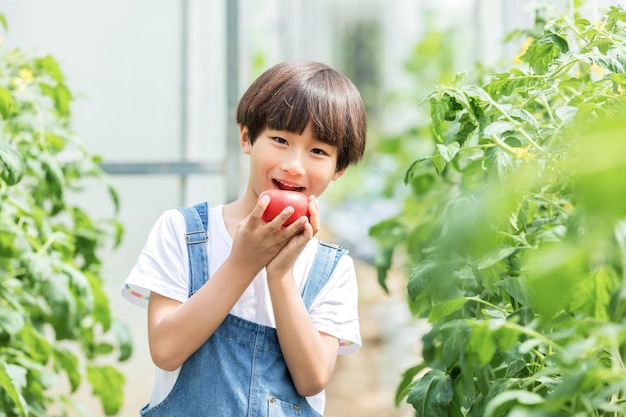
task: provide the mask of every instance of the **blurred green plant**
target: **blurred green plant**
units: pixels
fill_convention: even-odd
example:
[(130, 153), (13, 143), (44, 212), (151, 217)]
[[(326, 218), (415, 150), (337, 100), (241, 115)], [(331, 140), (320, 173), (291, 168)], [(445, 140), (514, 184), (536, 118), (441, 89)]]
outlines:
[[(81, 385), (85, 376), (108, 416), (120, 411), (123, 398), (124, 375), (111, 364), (114, 354), (120, 362), (131, 355), (130, 338), (126, 326), (112, 318), (104, 288), (98, 250), (108, 244), (119, 245), (123, 228), (115, 219), (95, 219), (78, 206), (71, 203), (71, 197), (82, 191), (86, 185), (105, 184), (117, 214), (118, 195), (99, 166), (99, 158), (90, 154), (71, 128), (71, 105), (73, 96), (55, 59), (50, 56), (32, 57), (18, 49), (9, 49), (0, 45), (0, 417), (68, 415), (71, 409), (83, 416), (88, 415), (71, 396)], [(6, 31), (6, 20), (0, 14), (0, 19)]]
[(626, 416), (626, 271), (626, 201), (621, 194), (626, 188), (626, 97), (626, 13), (622, 7), (611, 7), (599, 21), (591, 22), (581, 16), (578, 8), (573, 16), (545, 16), (538, 10), (539, 31), (516, 32), (529, 37), (515, 67), (496, 73), (481, 72), (477, 83), (466, 83), (463, 73), (451, 82), (437, 86), (427, 98), (430, 109), (431, 151), (413, 159), (403, 178), (410, 191), (400, 213), (375, 225), (369, 232), (381, 247), (377, 267), (382, 287), (395, 259), (401, 259), (409, 273), (408, 292), (412, 311), (432, 324), (422, 340), (422, 362), (406, 371), (397, 391), (397, 404), (406, 399), (420, 417), (459, 416), (485, 417), (610, 416)]

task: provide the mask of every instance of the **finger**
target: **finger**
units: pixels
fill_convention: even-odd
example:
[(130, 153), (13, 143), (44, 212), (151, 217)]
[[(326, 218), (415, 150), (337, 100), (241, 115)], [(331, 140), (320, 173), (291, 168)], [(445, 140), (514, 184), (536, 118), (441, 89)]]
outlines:
[(312, 225), (307, 221), (306, 223), (305, 221), (303, 228), (303, 233), (302, 231), (303, 236), (307, 241), (311, 239), (315, 235), (315, 231)]
[(287, 206), (276, 216), (271, 220), (268, 224), (277, 229), (282, 227), (283, 225), (287, 220), (292, 215), (295, 210), (292, 206)]
[(293, 223), (286, 227), (285, 228), (285, 233), (291, 236), (300, 233), (305, 225), (308, 224), (308, 217), (306, 216), (301, 216), (300, 218), (296, 219)]
[(309, 215), (309, 221), (315, 232), (320, 229), (319, 201), (313, 196), (310, 197), (313, 197), (309, 199), (308, 207)]
[(265, 195), (259, 199), (252, 212), (252, 216), (260, 219), (267, 208), (270, 202), (270, 197), (267, 195)]

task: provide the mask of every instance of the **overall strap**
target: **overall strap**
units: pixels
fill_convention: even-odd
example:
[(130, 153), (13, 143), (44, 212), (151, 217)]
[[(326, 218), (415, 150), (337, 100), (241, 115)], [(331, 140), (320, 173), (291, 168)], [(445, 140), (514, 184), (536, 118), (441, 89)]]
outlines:
[(311, 270), (302, 291), (302, 296), (305, 304), (308, 309), (321, 289), (329, 280), (340, 258), (347, 250), (337, 245), (324, 242), (319, 242), (318, 249), (315, 256)]
[(186, 226), (185, 240), (187, 244), (189, 263), (189, 298), (208, 280), (208, 270), (207, 241), (209, 240), (208, 227), (208, 203), (204, 202), (195, 205), (191, 207), (179, 207), (178, 210), (184, 215)]

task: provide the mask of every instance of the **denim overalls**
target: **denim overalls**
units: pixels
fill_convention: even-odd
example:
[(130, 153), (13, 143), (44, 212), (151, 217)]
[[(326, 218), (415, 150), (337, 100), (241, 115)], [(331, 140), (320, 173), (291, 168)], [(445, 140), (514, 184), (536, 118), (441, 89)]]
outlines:
[[(229, 314), (211, 337), (194, 353), (183, 364), (176, 382), (168, 396), (159, 404), (147, 410), (148, 404), (141, 411), (141, 416), (186, 417), (219, 417), (223, 416), (244, 417), (255, 417), (320, 416), (295, 389), (282, 354), (275, 329), (246, 320)], [(207, 232), (208, 204), (202, 203), (192, 207), (179, 208), (185, 217), (187, 228), (186, 240), (188, 244), (190, 275), (190, 297), (208, 280), (208, 265), (206, 245), (209, 236)], [(347, 251), (336, 246), (320, 243), (311, 272), (301, 293), (307, 308), (328, 280), (338, 260)]]

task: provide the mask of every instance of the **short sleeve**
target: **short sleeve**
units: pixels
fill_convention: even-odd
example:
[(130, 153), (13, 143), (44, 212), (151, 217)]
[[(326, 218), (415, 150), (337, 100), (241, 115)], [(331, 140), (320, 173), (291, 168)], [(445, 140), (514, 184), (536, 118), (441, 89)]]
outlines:
[(181, 302), (185, 301), (188, 297), (188, 257), (184, 240), (185, 226), (183, 215), (177, 210), (173, 209), (166, 211), (157, 219), (150, 232), (136, 263), (132, 268), (121, 289), (122, 296), (132, 303), (141, 307), (147, 307), (150, 293), (154, 292)]
[(358, 351), (361, 346), (360, 328), (358, 310), (358, 288), (354, 263), (350, 255), (344, 254), (339, 261), (328, 283), (322, 288), (309, 309), (312, 320), (317, 330), (327, 333), (339, 339), (339, 354), (349, 354)]

